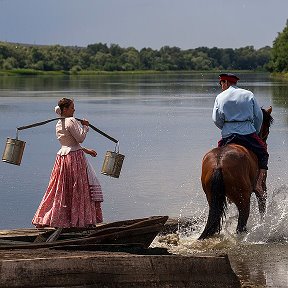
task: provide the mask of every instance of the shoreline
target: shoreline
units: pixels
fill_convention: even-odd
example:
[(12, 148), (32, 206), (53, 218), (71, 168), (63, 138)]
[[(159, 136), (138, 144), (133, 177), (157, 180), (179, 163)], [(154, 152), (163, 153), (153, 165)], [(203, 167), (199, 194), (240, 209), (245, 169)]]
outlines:
[[(185, 74), (190, 75), (188, 74), (211, 73), (220, 73), (223, 71), (215, 70), (204, 71), (200, 70), (169, 70), (165, 71), (149, 70), (142, 70), (120, 71), (107, 71), (85, 70), (74, 72), (76, 71), (47, 71), (28, 69), (15, 69), (13, 70), (0, 70), (0, 76), (16, 76), (14, 75), (21, 76), (101, 76), (124, 75), (166, 75)], [(228, 70), (232, 73), (270, 73), (266, 71), (260, 71), (238, 70)]]

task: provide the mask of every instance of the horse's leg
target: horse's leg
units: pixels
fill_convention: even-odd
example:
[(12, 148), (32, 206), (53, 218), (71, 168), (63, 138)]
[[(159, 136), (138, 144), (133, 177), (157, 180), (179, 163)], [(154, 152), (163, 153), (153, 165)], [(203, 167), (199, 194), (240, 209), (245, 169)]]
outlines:
[[(225, 217), (225, 211), (227, 206), (226, 199), (225, 191), (225, 187), (223, 179), (222, 169), (218, 168), (214, 170), (212, 175), (209, 174), (209, 181), (205, 181), (204, 172), (202, 175), (202, 183), (209, 205), (209, 212), (207, 222), (203, 232), (198, 239), (200, 240), (205, 239), (212, 236), (216, 233), (220, 233), (222, 222), (223, 217)], [(211, 182), (210, 188), (208, 191), (205, 182)]]
[(263, 220), (265, 212), (266, 212), (266, 208), (267, 192), (266, 180), (267, 174), (266, 175), (264, 181), (262, 183), (262, 188), (264, 193), (261, 195), (255, 191), (255, 194), (257, 199), (259, 212), (260, 214), (261, 220)]
[(266, 210), (266, 202), (267, 198), (266, 194), (265, 197), (260, 197), (256, 194), (257, 201), (258, 203), (258, 207), (260, 215), (261, 222), (263, 220)]
[(250, 199), (246, 199), (245, 203), (242, 202), (237, 205), (237, 206), (239, 213), (238, 220), (238, 224), (236, 230), (237, 233), (240, 233), (247, 232), (247, 228), (246, 225), (249, 217), (250, 211)]

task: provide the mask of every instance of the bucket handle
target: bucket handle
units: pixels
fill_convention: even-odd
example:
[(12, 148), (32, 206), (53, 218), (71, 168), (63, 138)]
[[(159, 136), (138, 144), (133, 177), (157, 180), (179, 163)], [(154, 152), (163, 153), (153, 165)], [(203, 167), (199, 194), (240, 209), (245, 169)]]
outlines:
[(120, 145), (119, 141), (117, 141), (114, 152), (118, 154), (119, 154), (119, 143)]
[[(63, 117), (59, 118), (55, 118), (40, 122), (34, 123), (29, 125), (18, 127), (16, 129), (16, 139), (18, 139), (18, 131), (21, 130), (27, 129), (35, 127), (46, 124), (53, 121), (57, 120), (64, 119)], [(93, 128), (92, 129), (115, 143), (116, 143), (115, 152), (118, 144), (118, 154), (119, 152), (119, 141), (102, 131), (91, 124), (89, 122), (89, 127)], [(81, 121), (81, 119), (77, 118), (75, 118), (76, 120)]]

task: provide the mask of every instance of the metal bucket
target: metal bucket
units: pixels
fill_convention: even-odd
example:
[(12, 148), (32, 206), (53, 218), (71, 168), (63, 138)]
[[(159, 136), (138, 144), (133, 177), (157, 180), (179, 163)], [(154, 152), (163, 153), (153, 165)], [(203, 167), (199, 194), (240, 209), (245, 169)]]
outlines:
[(26, 142), (22, 141), (17, 139), (7, 138), (6, 145), (3, 153), (2, 160), (4, 162), (5, 162), (16, 165), (20, 165)]
[(115, 178), (119, 178), (120, 173), (124, 159), (125, 156), (121, 154), (118, 153), (120, 152), (115, 152), (107, 151), (105, 156), (101, 172), (101, 174), (107, 175)]

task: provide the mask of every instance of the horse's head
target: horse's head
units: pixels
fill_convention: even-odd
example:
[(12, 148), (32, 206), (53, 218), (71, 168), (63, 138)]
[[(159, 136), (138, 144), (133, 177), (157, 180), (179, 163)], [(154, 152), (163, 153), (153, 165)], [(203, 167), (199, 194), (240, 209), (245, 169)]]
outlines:
[(263, 115), (263, 120), (261, 128), (259, 135), (260, 139), (261, 138), (265, 143), (267, 139), (270, 131), (270, 127), (273, 122), (274, 119), (273, 118), (271, 115), (272, 110), (272, 106), (270, 106), (267, 110), (263, 108), (261, 108)]

